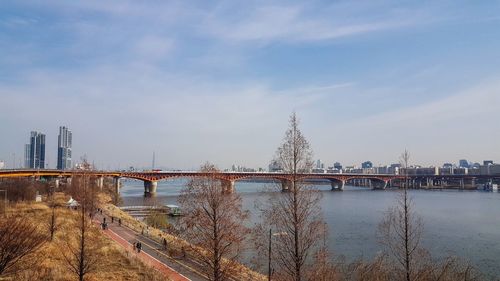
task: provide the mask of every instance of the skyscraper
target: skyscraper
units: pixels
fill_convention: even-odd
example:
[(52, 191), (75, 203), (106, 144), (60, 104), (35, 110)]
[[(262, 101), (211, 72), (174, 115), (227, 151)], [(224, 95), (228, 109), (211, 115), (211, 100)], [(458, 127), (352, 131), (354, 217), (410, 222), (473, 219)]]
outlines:
[(45, 134), (36, 131), (32, 131), (30, 137), (30, 143), (25, 145), (25, 164), (26, 168), (37, 169), (45, 169)]
[(59, 128), (58, 145), (57, 168), (61, 170), (70, 169), (72, 166), (72, 132), (68, 128), (64, 126), (60, 126)]
[(459, 160), (459, 167), (462, 168), (468, 168), (470, 167), (469, 163), (466, 159), (463, 159)]

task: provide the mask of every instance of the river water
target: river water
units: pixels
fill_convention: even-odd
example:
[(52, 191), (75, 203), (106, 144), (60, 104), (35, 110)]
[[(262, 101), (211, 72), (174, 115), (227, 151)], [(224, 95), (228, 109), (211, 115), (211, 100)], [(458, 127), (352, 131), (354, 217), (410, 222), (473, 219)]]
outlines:
[[(444, 190), (440, 191), (410, 190), (416, 211), (423, 221), (424, 227), (422, 240), (423, 246), (429, 250), (434, 257), (441, 257), (455, 255), (469, 260), (486, 275), (500, 277), (500, 192)], [(377, 237), (377, 227), (387, 209), (395, 204), (397, 194), (396, 190), (372, 190), (367, 188), (347, 186), (343, 192), (332, 192), (329, 185), (318, 184), (313, 187), (322, 191), (323, 197), (321, 203), (324, 217), (329, 227), (329, 247), (334, 255), (343, 255), (349, 260), (362, 257), (369, 260), (381, 250)], [(177, 197), (187, 181), (182, 179), (159, 181), (155, 198), (144, 198), (143, 181), (122, 181), (121, 195), (124, 205), (176, 204)], [(265, 201), (274, 187), (272, 183), (249, 182), (241, 181), (234, 186), (243, 199), (243, 207), (251, 212), (251, 221), (258, 220), (258, 214), (255, 208), (255, 201)]]

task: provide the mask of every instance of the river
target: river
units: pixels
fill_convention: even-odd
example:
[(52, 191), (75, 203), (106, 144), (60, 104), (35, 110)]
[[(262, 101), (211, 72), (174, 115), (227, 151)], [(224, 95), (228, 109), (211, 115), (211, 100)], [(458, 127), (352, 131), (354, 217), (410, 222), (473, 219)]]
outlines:
[[(440, 190), (436, 191), (420, 190), (410, 190), (416, 212), (423, 219), (424, 227), (422, 240), (423, 246), (429, 250), (434, 257), (453, 255), (468, 259), (486, 275), (500, 277), (500, 193), (477, 191)], [(361, 187), (346, 186), (343, 192), (332, 192), (329, 185), (318, 184), (313, 187), (322, 191), (323, 197), (321, 203), (325, 220), (329, 227), (329, 248), (334, 255), (343, 255), (349, 260), (362, 257), (369, 260), (381, 250), (377, 237), (377, 226), (386, 210), (395, 204), (397, 194), (396, 190), (373, 190)], [(157, 203), (168, 204), (176, 204), (177, 197), (187, 181), (183, 179), (159, 181), (155, 198), (144, 198), (142, 181), (123, 181), (121, 191), (123, 205), (149, 205)], [(258, 220), (258, 214), (255, 210), (255, 202), (265, 200), (270, 195), (266, 191), (273, 187), (273, 183), (265, 183), (240, 181), (235, 184), (236, 191), (242, 196), (243, 207), (251, 212), (251, 221)]]

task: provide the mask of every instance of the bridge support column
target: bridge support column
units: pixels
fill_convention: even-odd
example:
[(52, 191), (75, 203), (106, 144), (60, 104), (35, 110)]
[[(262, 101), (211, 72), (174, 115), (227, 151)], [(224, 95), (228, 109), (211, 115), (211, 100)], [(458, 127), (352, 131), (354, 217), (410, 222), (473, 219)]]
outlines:
[(471, 178), (471, 186), (472, 188), (476, 188), (475, 179), (476, 178)]
[(343, 191), (344, 189), (345, 184), (345, 180), (330, 180), (331, 182), (331, 190), (334, 191)]
[(98, 176), (100, 177), (97, 177), (96, 182), (97, 187), (101, 190), (103, 189), (104, 182), (104, 178), (102, 176)]
[(114, 177), (113, 182), (114, 189), (117, 194), (119, 193), (121, 183), (120, 182), (120, 177)]
[(156, 193), (157, 185), (157, 181), (144, 181), (144, 192), (150, 194), (154, 194)]
[(372, 189), (377, 190), (385, 190), (388, 184), (389, 180), (371, 180), (372, 184)]
[(292, 181), (288, 180), (281, 180), (282, 192), (286, 192), (290, 191), (290, 190), (292, 187)]
[(221, 184), (222, 190), (223, 193), (228, 194), (233, 193), (235, 190), (235, 181), (233, 180), (221, 180)]
[(58, 189), (60, 185), (60, 181), (57, 177), (54, 181), (55, 188)]

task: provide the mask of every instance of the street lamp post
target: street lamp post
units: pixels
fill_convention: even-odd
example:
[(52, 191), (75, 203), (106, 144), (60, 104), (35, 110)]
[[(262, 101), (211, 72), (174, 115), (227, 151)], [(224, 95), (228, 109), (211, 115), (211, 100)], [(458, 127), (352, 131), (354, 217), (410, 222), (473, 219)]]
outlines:
[(268, 281), (271, 281), (271, 250), (272, 232), (271, 227), (269, 230), (269, 246), (268, 267)]

